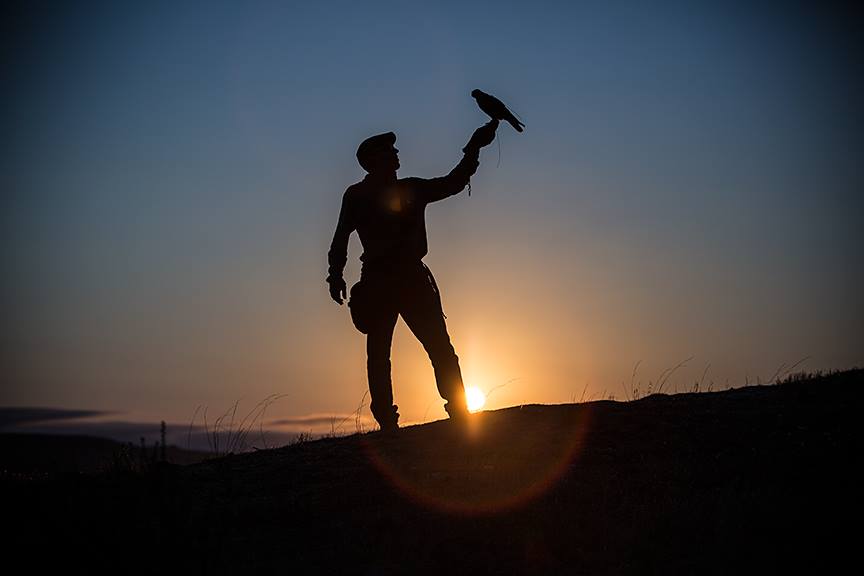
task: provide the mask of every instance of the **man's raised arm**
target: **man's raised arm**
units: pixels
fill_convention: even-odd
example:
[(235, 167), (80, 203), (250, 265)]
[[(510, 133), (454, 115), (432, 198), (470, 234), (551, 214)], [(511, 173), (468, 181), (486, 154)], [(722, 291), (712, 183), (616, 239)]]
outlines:
[(464, 156), (460, 161), (446, 176), (423, 180), (424, 195), (428, 203), (435, 201), (457, 194), (462, 191), (469, 182), (470, 178), (476, 171), (479, 165), (479, 150), (493, 141), (499, 121), (494, 119), (476, 130), (469, 141), (463, 149)]
[(329, 285), (329, 291), (332, 299), (341, 305), (347, 296), (347, 287), (342, 274), (347, 261), (347, 253), (350, 234), (356, 228), (352, 206), (349, 199), (349, 190), (344, 193), (338, 221), (328, 253), (328, 275), (326, 280)]

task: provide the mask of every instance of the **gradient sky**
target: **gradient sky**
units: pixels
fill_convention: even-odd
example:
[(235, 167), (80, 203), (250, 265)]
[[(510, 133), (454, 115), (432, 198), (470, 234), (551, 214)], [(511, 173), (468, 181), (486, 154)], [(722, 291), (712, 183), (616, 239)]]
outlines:
[[(862, 242), (864, 163), (864, 53), (857, 15), (826, 2), (597, 2), (401, 2), (25, 2), (4, 4), (0, 37), (0, 184), (2, 188), (1, 405), (118, 412), (123, 420), (189, 422), (200, 404), (218, 413), (240, 399), (242, 410), (274, 393), (286, 395), (268, 411), (268, 418), (290, 420), (353, 412), (366, 389), (364, 338), (326, 292), (326, 257), (344, 189), (364, 176), (353, 155), (359, 141), (375, 132), (396, 131), (404, 176), (439, 177), (455, 165), (472, 130), (487, 121), (468, 94), (477, 87), (505, 100), (527, 125), (523, 135), (502, 124), (498, 142), (483, 151), (472, 191), (428, 207), (429, 264), (441, 287), (448, 326), (468, 384), (494, 390), (488, 408), (535, 402), (553, 403), (623, 394), (636, 362), (642, 385), (689, 356), (667, 386), (684, 390), (704, 376), (718, 388), (763, 379), (807, 356), (804, 369), (832, 369), (864, 364)], [(396, 401), (406, 423), (445, 416), (424, 351), (400, 320), (392, 349)], [(361, 248), (354, 235), (345, 278), (356, 282)]]

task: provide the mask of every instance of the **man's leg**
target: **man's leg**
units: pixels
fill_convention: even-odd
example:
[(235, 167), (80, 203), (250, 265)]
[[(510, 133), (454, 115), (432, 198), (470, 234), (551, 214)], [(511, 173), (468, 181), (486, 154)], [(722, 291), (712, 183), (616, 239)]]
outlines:
[(367, 373), (371, 400), (370, 405), (371, 412), (383, 430), (396, 428), (398, 417), (397, 408), (393, 403), (390, 354), (393, 333), (398, 315), (397, 311), (388, 311), (374, 320), (367, 335)]
[(430, 271), (428, 278), (424, 269), (415, 274), (413, 273), (404, 293), (403, 303), (400, 311), (406, 323), (424, 347), (429, 356), (433, 366), (439, 393), (447, 402), (445, 409), (451, 417), (458, 417), (467, 414), (467, 407), (463, 382), (457, 356), (449, 338), (437, 289), (433, 286)]

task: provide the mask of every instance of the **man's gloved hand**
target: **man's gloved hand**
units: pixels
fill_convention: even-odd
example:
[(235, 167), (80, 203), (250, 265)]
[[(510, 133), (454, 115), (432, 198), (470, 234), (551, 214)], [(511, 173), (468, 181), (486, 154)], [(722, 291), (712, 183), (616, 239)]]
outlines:
[(475, 152), (479, 152), (479, 149), (488, 145), (494, 140), (495, 135), (499, 122), (496, 118), (489, 122), (474, 131), (468, 143), (463, 149), (463, 153)]
[(329, 283), (329, 292), (331, 297), (337, 304), (342, 305), (343, 303), (343, 299), (347, 299), (347, 285), (342, 277), (333, 278), (329, 277), (325, 280)]

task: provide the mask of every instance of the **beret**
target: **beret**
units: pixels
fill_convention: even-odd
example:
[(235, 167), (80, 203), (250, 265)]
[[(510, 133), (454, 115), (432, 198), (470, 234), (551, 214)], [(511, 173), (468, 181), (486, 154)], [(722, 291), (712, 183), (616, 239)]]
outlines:
[(385, 148), (394, 144), (396, 140), (396, 135), (392, 131), (372, 136), (364, 140), (358, 147), (356, 152), (356, 156), (361, 166), (365, 169), (367, 165), (366, 161), (370, 154), (383, 147)]

